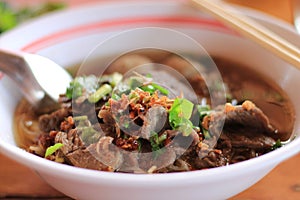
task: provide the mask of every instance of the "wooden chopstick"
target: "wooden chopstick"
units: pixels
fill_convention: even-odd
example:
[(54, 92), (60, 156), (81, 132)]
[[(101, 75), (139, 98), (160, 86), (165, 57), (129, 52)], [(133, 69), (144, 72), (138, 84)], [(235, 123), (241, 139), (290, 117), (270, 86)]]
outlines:
[(280, 36), (263, 26), (257, 22), (242, 14), (236, 11), (232, 12), (233, 8), (227, 4), (219, 1), (209, 0), (192, 0), (192, 5), (198, 8), (200, 8), (215, 16), (219, 20), (223, 22), (232, 28), (246, 37), (254, 41), (260, 45), (281, 58), (292, 65), (299, 69), (300, 69), (300, 52), (299, 48), (289, 42)]

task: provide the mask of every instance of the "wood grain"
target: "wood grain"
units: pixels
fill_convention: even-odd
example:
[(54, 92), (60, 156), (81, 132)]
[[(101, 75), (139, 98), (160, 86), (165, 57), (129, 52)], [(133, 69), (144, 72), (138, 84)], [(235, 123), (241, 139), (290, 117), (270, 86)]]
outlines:
[(34, 171), (15, 162), (0, 154), (0, 198), (26, 198), (24, 197), (40, 198), (44, 197), (53, 198), (53, 197), (60, 198), (64, 197), (64, 196), (51, 187), (38, 176)]
[(255, 9), (259, 11), (261, 11), (276, 17), (288, 22), (292, 23), (293, 19), (292, 8), (292, 0), (224, 0), (230, 3), (236, 4)]

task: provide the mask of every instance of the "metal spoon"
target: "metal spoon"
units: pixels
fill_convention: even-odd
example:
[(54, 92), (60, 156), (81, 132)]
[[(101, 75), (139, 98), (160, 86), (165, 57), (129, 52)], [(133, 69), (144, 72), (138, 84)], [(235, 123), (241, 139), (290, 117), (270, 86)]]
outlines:
[(51, 60), (47, 58), (38, 55), (21, 52), (11, 52), (4, 50), (0, 50), (0, 71), (2, 71), (12, 79), (19, 87), (24, 96), (34, 107), (38, 113), (47, 113), (53, 110), (58, 107), (58, 99), (60, 94), (64, 93), (69, 84), (72, 79), (71, 75), (63, 68)]

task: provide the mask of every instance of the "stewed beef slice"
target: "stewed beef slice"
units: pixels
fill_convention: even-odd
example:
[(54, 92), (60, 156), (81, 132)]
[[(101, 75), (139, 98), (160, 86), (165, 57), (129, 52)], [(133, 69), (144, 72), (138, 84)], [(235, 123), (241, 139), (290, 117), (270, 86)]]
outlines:
[[(206, 120), (208, 120), (209, 128), (211, 132), (214, 136), (219, 136), (218, 142), (216, 148), (222, 150), (222, 153), (228, 158), (230, 163), (233, 158), (234, 160), (235, 152), (239, 151), (250, 152), (254, 152), (251, 154), (258, 154), (262, 152), (264, 153), (269, 151), (275, 143), (277, 135), (276, 134), (276, 129), (272, 127), (266, 115), (250, 101), (246, 101), (241, 105), (237, 106), (233, 106), (229, 104), (226, 104), (224, 109), (211, 114)], [(254, 156), (246, 158), (246, 155), (245, 159), (249, 159)]]
[(61, 122), (65, 120), (65, 118), (66, 118), (71, 115), (71, 111), (70, 110), (65, 108), (62, 108), (50, 114), (45, 114), (40, 116), (39, 119), (39, 126), (40, 130), (44, 132), (48, 132), (52, 130), (60, 130), (60, 126)]
[(272, 126), (269, 121), (268, 117), (257, 107), (250, 101), (245, 101), (242, 105), (234, 106), (230, 104), (226, 104), (224, 109), (212, 113), (209, 118), (209, 127), (210, 131), (214, 134), (218, 134), (218, 131), (222, 130), (225, 132), (229, 132), (233, 134), (241, 134), (253, 137), (253, 135), (259, 135), (263, 134), (268, 135), (274, 135), (276, 131)]
[(225, 166), (227, 163), (227, 158), (220, 152), (222, 151), (214, 150), (210, 150), (207, 155), (203, 157), (199, 157), (195, 158), (193, 165), (197, 168), (195, 169), (201, 169), (212, 168), (216, 167)]
[(108, 171), (113, 171), (113, 169), (99, 161), (95, 157), (89, 150), (85, 149), (79, 149), (75, 151), (66, 155), (67, 158), (71, 165), (72, 164), (74, 166), (84, 168), (97, 170)]
[(144, 117), (143, 125), (141, 128), (140, 132), (140, 136), (146, 139), (148, 139), (152, 136), (151, 135), (153, 132), (158, 133), (163, 129), (167, 121), (167, 110), (162, 106), (159, 105), (155, 105), (149, 109)]

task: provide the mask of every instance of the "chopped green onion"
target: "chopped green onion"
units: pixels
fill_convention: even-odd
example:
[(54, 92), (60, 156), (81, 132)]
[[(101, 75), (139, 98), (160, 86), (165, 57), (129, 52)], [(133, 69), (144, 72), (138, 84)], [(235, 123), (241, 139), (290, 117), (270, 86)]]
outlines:
[(112, 87), (114, 87), (119, 83), (120, 83), (123, 78), (123, 75), (119, 73), (113, 73), (111, 76), (111, 78), (109, 82)]
[(122, 98), (120, 96), (115, 93), (113, 93), (111, 97), (113, 100), (120, 100)]
[(85, 115), (81, 115), (83, 116), (77, 116), (73, 117), (73, 120), (78, 121), (83, 121), (88, 120), (88, 117)]
[(161, 86), (154, 83), (150, 84), (157, 90), (163, 94), (166, 95), (170, 94), (169, 93), (169, 91), (165, 88)]
[(150, 83), (152, 84), (144, 85), (140, 87), (139, 88), (146, 92), (150, 92), (148, 93), (152, 94), (156, 91), (158, 91), (163, 94), (166, 95), (170, 94), (169, 93), (169, 91), (165, 88), (154, 83)]
[(101, 99), (107, 95), (112, 91), (112, 87), (108, 84), (105, 84), (103, 85), (94, 93), (88, 97), (88, 101), (91, 103), (95, 103), (99, 101)]
[(108, 75), (104, 75), (100, 77), (99, 82), (100, 84), (104, 83), (108, 83), (113, 87), (114, 87), (119, 83), (120, 83), (123, 78), (123, 75), (117, 72), (115, 72), (113, 73)]
[(46, 151), (44, 158), (45, 156), (45, 158), (53, 154), (54, 153), (64, 145), (61, 143), (56, 143), (56, 144), (47, 148)]
[(146, 92), (150, 92), (148, 93), (153, 94), (156, 90), (153, 86), (152, 84), (148, 84), (150, 85), (146, 85), (139, 87), (139, 88)]
[(94, 92), (95, 92), (98, 87), (98, 84), (96, 76), (92, 75), (88, 76), (77, 77), (73, 80), (71, 81), (69, 86), (66, 91), (66, 96), (69, 98), (76, 98), (84, 95), (84, 93), (90, 94)]

